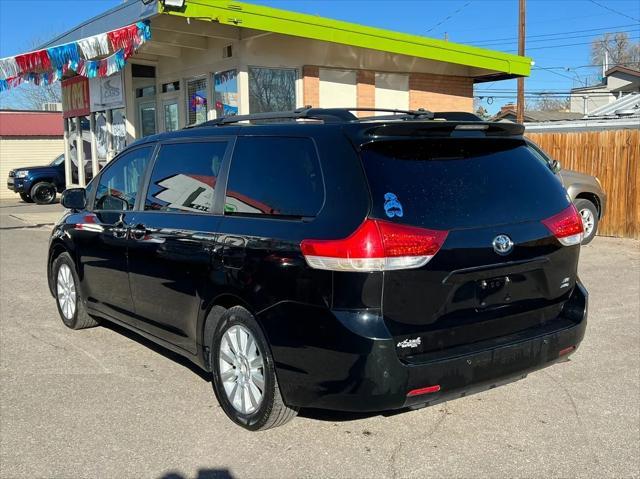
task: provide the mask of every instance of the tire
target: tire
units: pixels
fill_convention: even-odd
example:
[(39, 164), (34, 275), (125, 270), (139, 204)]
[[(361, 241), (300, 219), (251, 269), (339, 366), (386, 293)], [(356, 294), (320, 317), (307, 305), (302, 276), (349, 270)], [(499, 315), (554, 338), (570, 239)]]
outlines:
[(585, 235), (581, 245), (589, 244), (596, 236), (599, 220), (599, 216), (597, 208), (591, 201), (584, 199), (577, 199), (574, 203), (583, 220), (583, 224), (585, 228)]
[[(276, 377), (274, 363), (267, 340), (258, 324), (249, 311), (242, 307), (237, 306), (229, 309), (220, 317), (218, 327), (212, 338), (210, 362), (212, 369), (212, 383), (214, 391), (223, 410), (233, 422), (251, 431), (265, 430), (285, 424), (297, 415), (298, 409), (290, 407), (284, 403)], [(253, 338), (254, 349), (249, 341), (249, 337)], [(239, 336), (241, 348), (237, 348)], [(239, 349), (238, 354), (234, 353), (234, 349)]]
[(34, 203), (34, 201), (28, 194), (24, 193), (20, 193), (19, 195), (23, 202), (28, 203)]
[(39, 205), (46, 204), (51, 204), (55, 202), (57, 191), (56, 187), (54, 184), (46, 182), (40, 182), (33, 186), (30, 193), (30, 197)]
[(97, 326), (98, 322), (87, 313), (84, 301), (80, 295), (78, 274), (76, 272), (75, 265), (69, 254), (65, 252), (59, 255), (52, 263), (52, 276), (54, 284), (54, 293), (59, 314), (63, 322), (68, 328), (76, 330)]

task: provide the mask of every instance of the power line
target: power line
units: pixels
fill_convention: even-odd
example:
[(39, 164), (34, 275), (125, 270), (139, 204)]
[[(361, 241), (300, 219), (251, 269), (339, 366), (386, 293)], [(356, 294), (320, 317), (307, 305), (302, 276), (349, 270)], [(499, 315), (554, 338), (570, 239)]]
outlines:
[(609, 11), (625, 17), (633, 20), (640, 23), (640, 19), (635, 18), (628, 15), (624, 13), (609, 7), (598, 2), (594, 0), (587, 0), (594, 4), (600, 7)]
[[(633, 24), (619, 25), (615, 26), (595, 28), (561, 32), (544, 34), (532, 35), (527, 35), (527, 40), (530, 40), (534, 38), (548, 37), (555, 36), (563, 36), (567, 34), (582, 33), (598, 31), (603, 30), (613, 30), (623, 28), (638, 27), (638, 24)], [(512, 40), (517, 42), (517, 37), (502, 37), (504, 38), (488, 39), (480, 40), (476, 41), (472, 40), (465, 40), (464, 43), (482, 44), (490, 42), (508, 41)]]
[[(602, 64), (586, 64), (588, 65), (570, 66), (561, 66), (547, 67), (533, 66), (532, 69), (541, 69), (550, 70), (554, 69), (571, 70), (594, 67), (602, 67)], [(639, 65), (640, 61), (636, 62), (623, 62), (626, 64), (630, 64)]]
[[(530, 39), (527, 36), (527, 43), (536, 42), (544, 42), (551, 41), (572, 39), (593, 37), (595, 33), (589, 33), (587, 34), (576, 35), (570, 36), (566, 36), (555, 38), (542, 38)], [(488, 43), (480, 45), (478, 44), (473, 44), (476, 46), (486, 47), (498, 45), (510, 44), (517, 43), (517, 40), (514, 40), (506, 42), (498, 42)], [(640, 33), (640, 28), (629, 30), (618, 30), (614, 33)]]
[(431, 31), (444, 23), (450, 19), (465, 8), (472, 3), (473, 0), (468, 0), (463, 6), (459, 8), (451, 14), (435, 25), (426, 31), (425, 33), (429, 33)]
[[(538, 50), (543, 49), (558, 48), (571, 46), (584, 45), (589, 45), (593, 43), (591, 42), (582, 42), (578, 43), (562, 44), (543, 46), (529, 48), (526, 50)], [(640, 37), (629, 37), (629, 40), (639, 40), (640, 38)], [(515, 53), (518, 51), (516, 50), (508, 50), (506, 52), (511, 53)]]

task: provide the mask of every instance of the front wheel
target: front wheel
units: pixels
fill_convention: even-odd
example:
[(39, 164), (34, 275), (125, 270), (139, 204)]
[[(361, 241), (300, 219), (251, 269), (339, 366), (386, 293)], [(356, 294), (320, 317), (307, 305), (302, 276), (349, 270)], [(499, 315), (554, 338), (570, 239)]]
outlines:
[(34, 201), (28, 194), (24, 193), (20, 193), (20, 198), (26, 203), (33, 203)]
[(52, 272), (55, 288), (55, 293), (58, 310), (61, 318), (64, 324), (71, 329), (81, 329), (95, 326), (99, 323), (88, 314), (85, 308), (84, 302), (80, 295), (79, 286), (79, 281), (72, 258), (68, 253), (61, 253), (54, 261), (52, 265)]
[(223, 409), (229, 418), (237, 424), (251, 431), (264, 430), (283, 425), (296, 416), (297, 410), (286, 405), (282, 398), (275, 373), (274, 362), (269, 349), (267, 341), (260, 327), (252, 315), (244, 307), (235, 306), (226, 311), (220, 319), (219, 326), (212, 339), (210, 363), (213, 371), (213, 385), (214, 391)]
[(584, 238), (581, 244), (585, 245), (591, 242), (596, 235), (599, 221), (598, 211), (596, 206), (591, 201), (584, 199), (576, 199), (575, 205), (582, 219), (584, 230)]
[(54, 184), (46, 182), (40, 182), (32, 187), (30, 196), (38, 205), (45, 204), (51, 204), (55, 201), (57, 192), (56, 187)]

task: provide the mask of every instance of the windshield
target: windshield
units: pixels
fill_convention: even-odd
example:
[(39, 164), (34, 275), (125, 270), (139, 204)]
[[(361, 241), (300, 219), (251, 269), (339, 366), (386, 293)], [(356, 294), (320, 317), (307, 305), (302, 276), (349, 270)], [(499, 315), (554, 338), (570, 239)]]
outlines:
[(363, 162), (372, 193), (374, 217), (438, 229), (471, 228), (529, 221), (549, 217), (566, 207), (566, 194), (552, 172), (538, 160), (522, 140), (449, 138), (375, 142), (365, 147), (362, 152)]
[(51, 162), (49, 166), (58, 166), (64, 163), (64, 161), (65, 157), (63, 153), (62, 155), (58, 156), (56, 159)]

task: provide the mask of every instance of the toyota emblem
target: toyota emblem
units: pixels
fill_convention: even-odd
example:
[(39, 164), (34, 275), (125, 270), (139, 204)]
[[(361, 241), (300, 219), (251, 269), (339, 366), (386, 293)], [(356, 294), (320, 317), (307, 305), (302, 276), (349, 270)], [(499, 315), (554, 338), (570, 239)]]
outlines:
[(500, 255), (507, 255), (512, 251), (514, 244), (510, 237), (504, 234), (500, 234), (494, 238), (493, 243), (492, 241), (493, 248), (496, 253)]

